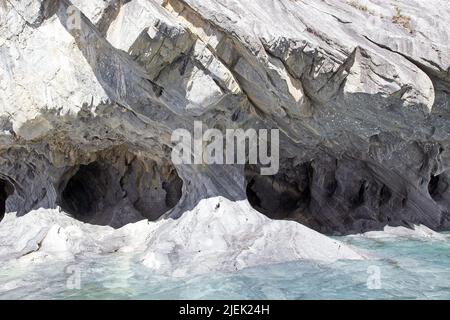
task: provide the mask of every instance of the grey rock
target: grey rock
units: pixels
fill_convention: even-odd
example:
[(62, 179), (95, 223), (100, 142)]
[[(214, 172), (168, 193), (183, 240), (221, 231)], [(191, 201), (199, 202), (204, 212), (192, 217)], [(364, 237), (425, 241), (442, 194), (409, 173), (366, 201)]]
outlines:
[[(62, 206), (64, 190), (81, 167), (100, 161), (100, 169), (83, 180), (97, 189), (106, 188), (102, 204), (121, 214), (106, 216), (99, 211), (90, 222), (118, 226), (142, 218), (178, 218), (204, 198), (222, 196), (234, 201), (248, 199), (254, 208), (273, 218), (294, 220), (325, 233), (344, 234), (383, 229), (386, 225), (399, 226), (424, 225), (434, 230), (447, 230), (450, 226), (450, 71), (449, 24), (450, 6), (447, 1), (310, 0), (214, 1), (210, 0), (54, 1), (7, 1), (1, 8), (0, 44), (0, 204), (4, 202), (6, 210), (25, 214), (34, 208)], [(192, 130), (194, 120), (202, 121), (207, 128), (277, 128), (281, 130), (281, 170), (276, 176), (261, 176), (255, 166), (170, 165), (171, 131), (180, 128)], [(72, 28), (71, 4), (81, 9), (79, 28)], [(152, 189), (148, 176), (158, 176), (156, 191)], [(140, 159), (138, 169), (127, 157)]]

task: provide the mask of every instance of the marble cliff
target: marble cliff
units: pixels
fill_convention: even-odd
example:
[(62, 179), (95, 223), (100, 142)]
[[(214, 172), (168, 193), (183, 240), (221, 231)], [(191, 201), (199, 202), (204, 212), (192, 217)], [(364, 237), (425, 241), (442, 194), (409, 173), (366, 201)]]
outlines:
[[(331, 260), (342, 258), (361, 259), (364, 255), (325, 236), (381, 230), (386, 226), (422, 225), (437, 231), (450, 229), (450, 2), (443, 0), (353, 0), (222, 0), (0, 0), (0, 211), (1, 257), (35, 259), (55, 252), (70, 256), (85, 251), (115, 252), (141, 249), (143, 263), (153, 269), (185, 274), (193, 257), (199, 271), (239, 268), (254, 264), (304, 258)], [(205, 127), (223, 131), (229, 128), (280, 129), (280, 171), (274, 175), (261, 175), (256, 165), (178, 165), (171, 162), (171, 133), (180, 127), (192, 131), (194, 121), (202, 121)]]

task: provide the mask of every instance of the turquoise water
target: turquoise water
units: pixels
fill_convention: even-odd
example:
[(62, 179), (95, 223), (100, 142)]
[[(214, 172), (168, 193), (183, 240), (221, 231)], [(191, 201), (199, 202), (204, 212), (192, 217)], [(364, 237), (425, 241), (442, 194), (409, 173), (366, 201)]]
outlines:
[[(379, 258), (367, 261), (342, 261), (329, 265), (324, 265), (308, 262), (294, 262), (250, 268), (232, 273), (216, 273), (188, 278), (177, 279), (151, 275), (134, 257), (125, 255), (109, 256), (92, 259), (86, 258), (76, 263), (80, 281), (79, 288), (69, 289), (68, 285), (73, 279), (72, 270), (63, 262), (24, 268), (3, 268), (0, 272), (0, 299), (150, 299), (352, 299), (450, 299), (450, 241), (390, 240), (379, 240), (345, 237), (340, 240), (368, 250)], [(373, 282), (373, 270), (377, 271)]]

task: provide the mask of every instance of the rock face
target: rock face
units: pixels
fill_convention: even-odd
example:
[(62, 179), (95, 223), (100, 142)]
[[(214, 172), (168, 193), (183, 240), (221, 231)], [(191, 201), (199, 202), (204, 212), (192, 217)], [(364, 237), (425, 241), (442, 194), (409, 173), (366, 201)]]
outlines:
[[(444, 0), (419, 1), (343, 0), (314, 1), (310, 0), (215, 1), (211, 0), (58, 0), (0, 1), (0, 213), (17, 212), (20, 217), (37, 208), (61, 208), (82, 222), (118, 227), (141, 219), (178, 218), (206, 198), (221, 196), (233, 201), (248, 200), (254, 208), (272, 218), (294, 220), (326, 234), (344, 234), (383, 229), (386, 225), (405, 226), (422, 224), (434, 230), (444, 230), (450, 228), (450, 91), (449, 2)], [(176, 165), (171, 163), (171, 132), (180, 128), (192, 131), (195, 119), (208, 128), (276, 128), (280, 130), (280, 172), (273, 176), (262, 176), (254, 165)]]

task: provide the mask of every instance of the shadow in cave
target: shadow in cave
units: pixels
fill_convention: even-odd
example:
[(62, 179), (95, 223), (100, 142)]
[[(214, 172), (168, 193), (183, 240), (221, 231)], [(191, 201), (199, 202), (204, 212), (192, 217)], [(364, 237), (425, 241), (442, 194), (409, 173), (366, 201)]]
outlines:
[(432, 175), (430, 179), (430, 181), (428, 185), (428, 192), (433, 200), (438, 201), (440, 200), (440, 185), (442, 184), (441, 179), (442, 178), (438, 175)]
[[(247, 197), (253, 208), (273, 219), (293, 220), (322, 233), (332, 235), (342, 235), (383, 229), (387, 225), (394, 226), (409, 226), (417, 221), (417, 217), (423, 217), (421, 222), (426, 225), (432, 225), (434, 216), (423, 214), (425, 212), (432, 212), (438, 207), (426, 201), (425, 196), (420, 191), (407, 193), (405, 186), (407, 182), (399, 179), (394, 181), (395, 172), (368, 162), (347, 157), (337, 159), (331, 156), (322, 156), (310, 161), (296, 165), (288, 159), (281, 160), (279, 172), (273, 176), (262, 176), (251, 166), (246, 167)], [(432, 197), (437, 198), (446, 188), (441, 179), (433, 178), (429, 186), (429, 190)]]
[(62, 193), (62, 198), (61, 207), (67, 212), (79, 220), (86, 221), (93, 216), (100, 205), (100, 203), (106, 194), (104, 177), (98, 163), (96, 162), (88, 165), (81, 165), (76, 173), (68, 182)]
[(128, 163), (121, 161), (119, 166), (115, 166), (107, 161), (97, 161), (70, 169), (60, 188), (60, 194), (58, 202), (62, 209), (76, 219), (87, 223), (99, 225), (108, 225), (115, 228), (119, 228), (123, 226), (144, 219), (155, 221), (177, 204), (181, 197), (182, 187), (182, 181), (173, 167), (169, 166), (160, 169), (155, 162), (148, 163), (135, 159)]
[(293, 169), (292, 172), (282, 171), (272, 176), (258, 175), (259, 170), (254, 166), (246, 166), (246, 173), (247, 187), (246, 189), (247, 199), (254, 208), (268, 217), (272, 219), (284, 219), (300, 221), (304, 221), (306, 218), (305, 212), (309, 206), (311, 200), (310, 179), (313, 170), (309, 163), (305, 163), (295, 168), (295, 175)]
[(6, 180), (2, 179), (0, 179), (0, 222), (3, 218), (6, 210), (6, 201), (9, 196), (14, 192), (14, 188), (11, 184), (11, 183)]

